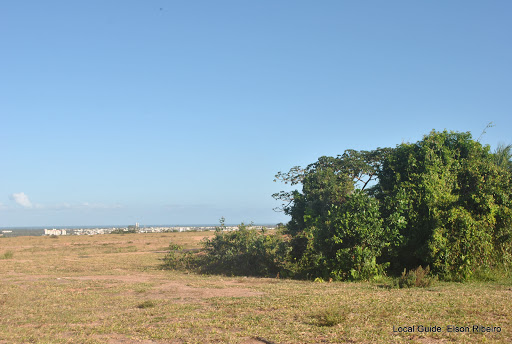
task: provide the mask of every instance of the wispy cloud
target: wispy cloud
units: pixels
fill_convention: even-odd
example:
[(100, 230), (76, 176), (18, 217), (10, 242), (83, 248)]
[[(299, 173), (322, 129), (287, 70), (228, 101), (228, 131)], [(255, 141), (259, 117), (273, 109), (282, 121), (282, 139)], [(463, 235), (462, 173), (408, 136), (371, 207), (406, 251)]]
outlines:
[(34, 206), (33, 205), (29, 198), (24, 192), (19, 192), (21, 193), (14, 193), (9, 196), (9, 198), (17, 204), (25, 208), (31, 208)]
[[(73, 204), (71, 203), (47, 204), (32, 203), (27, 195), (23, 192), (9, 194), (9, 199), (13, 201), (18, 205), (26, 209), (41, 210), (70, 210), (107, 209), (119, 209), (124, 207), (119, 204), (112, 204), (92, 203), (86, 202)], [(6, 210), (11, 208), (1, 203), (0, 204), (0, 210)]]

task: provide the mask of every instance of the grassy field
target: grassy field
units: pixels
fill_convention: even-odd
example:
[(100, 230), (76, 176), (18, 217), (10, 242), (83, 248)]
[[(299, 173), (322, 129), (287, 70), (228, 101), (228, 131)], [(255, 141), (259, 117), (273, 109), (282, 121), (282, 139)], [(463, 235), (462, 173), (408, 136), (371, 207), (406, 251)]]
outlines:
[[(160, 266), (170, 241), (191, 248), (198, 247), (201, 239), (210, 233), (192, 232), (188, 233), (142, 234), (51, 237), (24, 237), (0, 238), (0, 343), (283, 343), (512, 343), (512, 283), (438, 283), (427, 289), (393, 289), (382, 283), (320, 283), (290, 280), (196, 275), (162, 270)], [(497, 332), (473, 332), (475, 325), (494, 327)], [(449, 326), (457, 326), (470, 332), (448, 332)], [(394, 332), (403, 327), (414, 332)], [(432, 327), (440, 332), (420, 332)]]

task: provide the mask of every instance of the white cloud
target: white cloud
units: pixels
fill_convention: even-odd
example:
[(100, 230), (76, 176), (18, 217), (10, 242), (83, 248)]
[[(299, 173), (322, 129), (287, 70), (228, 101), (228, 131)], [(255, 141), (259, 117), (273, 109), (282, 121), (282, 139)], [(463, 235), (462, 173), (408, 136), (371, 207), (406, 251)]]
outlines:
[(19, 205), (25, 208), (32, 208), (33, 206), (27, 195), (23, 192), (19, 192), (21, 193), (14, 193), (9, 196), (9, 198)]

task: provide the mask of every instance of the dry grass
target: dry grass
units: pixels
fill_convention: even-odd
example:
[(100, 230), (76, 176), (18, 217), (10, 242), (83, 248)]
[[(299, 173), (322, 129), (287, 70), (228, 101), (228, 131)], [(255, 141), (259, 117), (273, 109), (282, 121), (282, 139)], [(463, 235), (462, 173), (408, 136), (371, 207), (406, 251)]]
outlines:
[[(489, 342), (512, 343), (512, 286), (505, 283), (469, 284), (441, 283), (426, 289), (388, 289), (372, 283), (315, 283), (304, 281), (194, 275), (160, 270), (161, 259), (171, 241), (187, 248), (197, 247), (205, 233), (167, 233), (163, 234), (142, 234), (60, 237), (56, 239), (45, 237), (0, 238), (0, 253), (11, 252), (10, 259), (0, 260), (0, 343), (312, 343), (446, 343), (453, 342), (476, 343)], [(447, 333), (448, 325), (471, 327), (475, 325), (500, 326), (501, 333)], [(417, 325), (442, 327), (442, 333), (417, 332)], [(415, 333), (392, 332), (400, 326), (415, 326)]]

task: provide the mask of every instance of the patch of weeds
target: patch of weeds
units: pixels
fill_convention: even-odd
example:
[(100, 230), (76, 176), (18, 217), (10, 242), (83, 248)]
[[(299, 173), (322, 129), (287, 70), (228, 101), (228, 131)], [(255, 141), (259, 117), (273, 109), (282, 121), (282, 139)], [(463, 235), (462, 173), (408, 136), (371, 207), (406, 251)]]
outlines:
[(11, 251), (7, 251), (2, 255), (1, 254), (0, 259), (12, 259), (14, 255), (15, 254)]
[(393, 280), (389, 277), (383, 274), (378, 274), (380, 275), (373, 276), (371, 280), (371, 282), (378, 283), (388, 283), (391, 279), (391, 281)]
[(341, 323), (345, 320), (345, 313), (342, 309), (332, 306), (329, 307), (318, 312), (312, 316), (316, 321), (315, 325), (322, 327), (330, 327), (335, 326)]
[(394, 277), (385, 276), (381, 276), (381, 277), (372, 281), (372, 284), (379, 288), (387, 289), (389, 290), (400, 287), (398, 285), (398, 279)]
[(508, 280), (512, 280), (512, 272), (504, 267), (491, 269), (490, 268), (482, 267), (475, 270), (470, 278), (475, 281), (490, 282), (503, 282)]
[(136, 246), (121, 246), (119, 247), (109, 247), (105, 250), (102, 252), (106, 254), (113, 253), (122, 253), (137, 252), (138, 250)]
[(433, 284), (434, 280), (430, 275), (429, 277), (430, 269), (428, 265), (424, 270), (420, 265), (417, 269), (413, 270), (409, 270), (408, 273), (405, 268), (402, 274), (398, 281), (399, 288), (406, 288), (419, 287), (424, 288), (429, 287)]
[(140, 309), (145, 309), (155, 307), (155, 303), (149, 300), (147, 300), (137, 305), (136, 307)]

